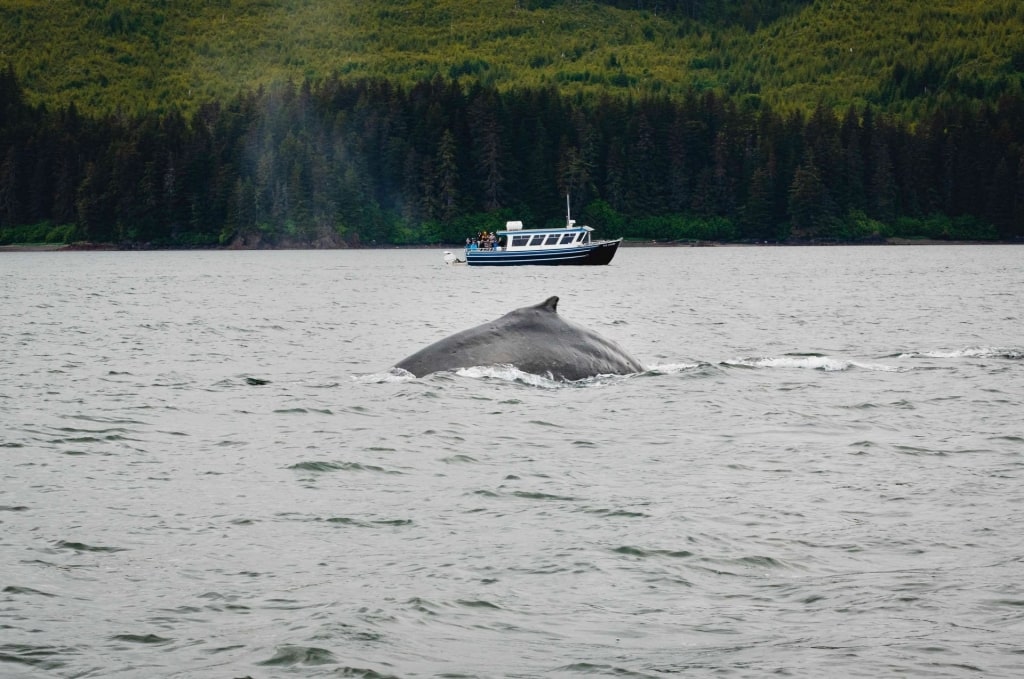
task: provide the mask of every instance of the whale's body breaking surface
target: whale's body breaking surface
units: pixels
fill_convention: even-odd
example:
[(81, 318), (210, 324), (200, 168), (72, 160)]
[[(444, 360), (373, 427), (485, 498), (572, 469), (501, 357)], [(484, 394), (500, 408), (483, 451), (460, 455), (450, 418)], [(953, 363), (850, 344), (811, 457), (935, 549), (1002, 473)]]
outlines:
[(460, 332), (432, 344), (404, 359), (394, 366), (421, 377), (435, 372), (477, 366), (511, 365), (524, 372), (564, 380), (573, 381), (604, 374), (630, 374), (644, 371), (644, 367), (617, 344), (580, 325), (564, 320), (557, 312), (558, 296), (552, 296), (540, 304), (516, 309), (495, 320)]

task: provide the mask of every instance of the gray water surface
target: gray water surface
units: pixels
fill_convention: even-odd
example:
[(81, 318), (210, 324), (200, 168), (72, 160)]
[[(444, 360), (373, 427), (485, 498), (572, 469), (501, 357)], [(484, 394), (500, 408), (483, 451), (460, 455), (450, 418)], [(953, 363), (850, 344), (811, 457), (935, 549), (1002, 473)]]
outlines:
[[(1024, 252), (1013, 246), (623, 249), (609, 267), (445, 267), (440, 251), (0, 253), (0, 676), (115, 677), (560, 677), (564, 676), (1017, 677), (1024, 669)], [(617, 341), (649, 368), (644, 374), (563, 384), (505, 368), (483, 367), (413, 379), (388, 372), (390, 365), (432, 341), (558, 294), (560, 314)]]

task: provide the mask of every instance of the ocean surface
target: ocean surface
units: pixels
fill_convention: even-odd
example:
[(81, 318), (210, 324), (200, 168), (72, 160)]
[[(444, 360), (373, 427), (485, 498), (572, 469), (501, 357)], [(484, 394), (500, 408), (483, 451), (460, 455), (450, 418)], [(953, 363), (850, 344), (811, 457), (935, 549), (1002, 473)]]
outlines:
[[(444, 265), (441, 250), (222, 252), (0, 252), (0, 676), (7, 677), (1018, 677), (1024, 675), (1024, 246), (952, 246), (627, 248), (608, 267), (484, 268)], [(478, 367), (416, 379), (388, 369), (427, 343), (558, 294), (560, 314), (619, 343), (649, 368), (641, 374), (560, 383), (505, 367)]]

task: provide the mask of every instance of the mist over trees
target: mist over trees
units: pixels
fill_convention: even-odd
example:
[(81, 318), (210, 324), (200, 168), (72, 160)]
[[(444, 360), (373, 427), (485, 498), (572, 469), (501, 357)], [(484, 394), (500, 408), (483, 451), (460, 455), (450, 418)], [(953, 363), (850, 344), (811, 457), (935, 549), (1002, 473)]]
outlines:
[(573, 213), (610, 237), (669, 240), (859, 242), (895, 236), (955, 239), (1011, 240), (1024, 238), (1024, 97), (1009, 92), (993, 103), (967, 103), (936, 108), (911, 126), (865, 105), (838, 116), (823, 105), (810, 113), (773, 111), (770, 106), (703, 91), (677, 98), (646, 96), (641, 98), (565, 96), (553, 88), (497, 89), (479, 84), (467, 86), (439, 77), (406, 86), (379, 79), (289, 83), (184, 112), (84, 115), (72, 105), (58, 109), (27, 103), (12, 68), (0, 74), (0, 243), (86, 241), (132, 247), (313, 247), (461, 243), (469, 233), (498, 228), (509, 218), (539, 226), (564, 220), (565, 194), (572, 195)]

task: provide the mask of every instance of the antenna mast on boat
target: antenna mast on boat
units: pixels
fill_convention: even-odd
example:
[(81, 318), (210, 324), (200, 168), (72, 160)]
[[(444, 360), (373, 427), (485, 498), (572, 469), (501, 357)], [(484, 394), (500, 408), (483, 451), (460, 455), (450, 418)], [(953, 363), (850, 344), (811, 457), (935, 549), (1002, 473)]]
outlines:
[(566, 228), (570, 228), (574, 225), (574, 221), (571, 218), (570, 201), (570, 197), (568, 193), (567, 193), (566, 197), (567, 211)]

